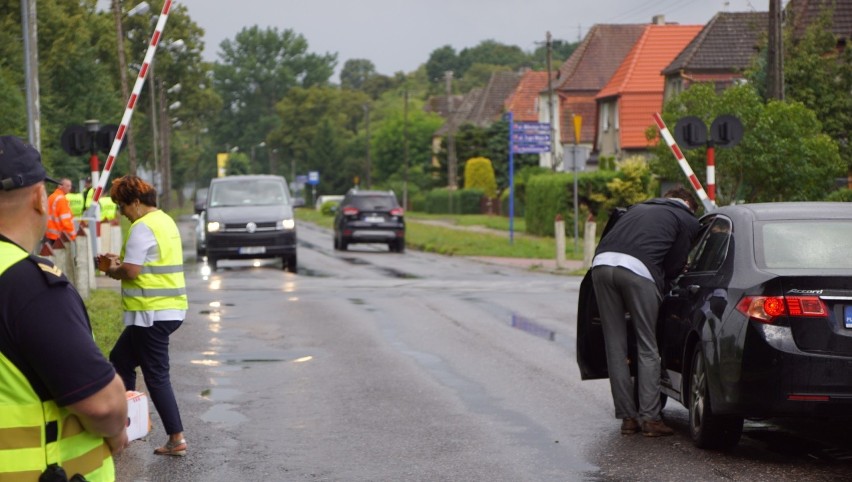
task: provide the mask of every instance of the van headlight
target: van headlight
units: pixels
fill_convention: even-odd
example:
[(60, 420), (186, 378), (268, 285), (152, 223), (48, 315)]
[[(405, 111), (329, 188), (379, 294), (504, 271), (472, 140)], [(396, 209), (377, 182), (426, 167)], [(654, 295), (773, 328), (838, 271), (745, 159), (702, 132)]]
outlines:
[(295, 229), (295, 220), (293, 219), (284, 219), (284, 220), (280, 222), (280, 226), (282, 229), (289, 230)]
[(210, 232), (217, 232), (219, 231), (221, 226), (219, 222), (212, 221), (207, 223), (207, 231)]

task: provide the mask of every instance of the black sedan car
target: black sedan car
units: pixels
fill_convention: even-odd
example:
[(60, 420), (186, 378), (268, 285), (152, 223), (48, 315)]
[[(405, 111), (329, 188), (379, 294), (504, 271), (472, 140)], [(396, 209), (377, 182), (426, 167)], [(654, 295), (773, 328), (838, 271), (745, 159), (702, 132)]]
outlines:
[(338, 250), (346, 250), (351, 243), (382, 243), (387, 244), (391, 252), (403, 253), (405, 249), (405, 225), (403, 208), (399, 204), (394, 193), (390, 191), (353, 190), (347, 193), (336, 209), (334, 224), (334, 248)]
[[(702, 231), (690, 254), (686, 271), (677, 279), (663, 300), (658, 321), (658, 341), (663, 365), (662, 394), (680, 402), (689, 410), (689, 432), (695, 444), (703, 448), (727, 448), (738, 444), (745, 419), (776, 417), (828, 417), (848, 419), (852, 416), (852, 205), (845, 203), (770, 203), (726, 206), (701, 217)], [(590, 275), (585, 276), (581, 286), (578, 308), (577, 359), (583, 380), (608, 377), (601, 328)]]

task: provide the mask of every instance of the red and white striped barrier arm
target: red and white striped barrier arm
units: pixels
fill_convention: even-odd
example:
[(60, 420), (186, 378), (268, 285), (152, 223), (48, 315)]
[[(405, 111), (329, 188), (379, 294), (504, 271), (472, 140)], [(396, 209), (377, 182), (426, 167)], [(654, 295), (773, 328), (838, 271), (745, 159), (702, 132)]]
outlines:
[(143, 62), (119, 127), (103, 169), (98, 181), (93, 198), (92, 206), (98, 206), (98, 201), (105, 189), (112, 167), (120, 149), (121, 144), (124, 140), (139, 96), (142, 90), (157, 48), (162, 37), (162, 32), (164, 28), (173, 3), (173, 0), (166, 0), (164, 4)]
[(669, 131), (659, 113), (654, 113), (653, 116), (662, 136), (670, 148), (677, 160), (680, 166), (702, 203), (707, 213), (715, 210), (715, 205), (710, 200), (700, 182), (686, 160), (682, 152)]

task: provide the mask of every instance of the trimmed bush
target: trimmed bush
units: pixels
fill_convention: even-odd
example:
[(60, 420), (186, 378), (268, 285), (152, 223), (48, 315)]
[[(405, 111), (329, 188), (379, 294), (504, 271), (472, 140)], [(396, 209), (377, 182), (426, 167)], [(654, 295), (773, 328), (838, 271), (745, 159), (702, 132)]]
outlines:
[[(574, 209), (573, 204), (573, 173), (553, 173), (530, 177), (526, 187), (525, 219), (527, 232), (535, 235), (554, 236), (554, 221), (557, 214), (561, 214), (567, 226), (573, 226)], [(609, 196), (607, 184), (620, 175), (613, 171), (578, 172), (578, 198), (580, 206), (578, 224), (583, 227), (587, 218), (590, 213), (597, 218)]]
[(483, 191), (484, 195), (492, 198), (496, 196), (497, 188), (492, 162), (488, 159), (483, 157), (477, 157), (466, 160), (464, 171), (464, 189), (477, 189)]

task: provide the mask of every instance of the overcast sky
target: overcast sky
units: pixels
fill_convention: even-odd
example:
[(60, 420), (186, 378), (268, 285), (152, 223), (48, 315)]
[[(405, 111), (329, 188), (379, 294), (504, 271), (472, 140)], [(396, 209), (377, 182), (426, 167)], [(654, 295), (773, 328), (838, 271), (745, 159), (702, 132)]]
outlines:
[[(554, 39), (577, 41), (596, 23), (648, 23), (655, 14), (663, 14), (668, 22), (704, 25), (716, 12), (768, 11), (769, 0), (235, 0), (175, 0), (187, 8), (190, 16), (205, 32), (205, 60), (218, 61), (219, 44), (226, 39), (233, 39), (241, 29), (257, 25), (262, 28), (290, 29), (306, 38), (311, 53), (338, 53), (337, 73), (347, 59), (362, 58), (371, 60), (380, 74), (391, 75), (398, 71), (410, 72), (427, 61), (432, 50), (449, 44), (458, 51), (489, 39), (531, 51), (546, 38), (546, 32), (550, 31)], [(122, 0), (126, 10), (138, 1)], [(102, 9), (108, 7), (110, 0), (98, 0)]]

